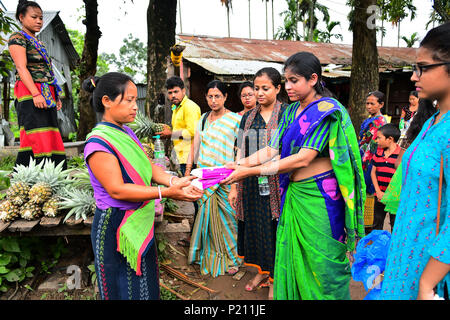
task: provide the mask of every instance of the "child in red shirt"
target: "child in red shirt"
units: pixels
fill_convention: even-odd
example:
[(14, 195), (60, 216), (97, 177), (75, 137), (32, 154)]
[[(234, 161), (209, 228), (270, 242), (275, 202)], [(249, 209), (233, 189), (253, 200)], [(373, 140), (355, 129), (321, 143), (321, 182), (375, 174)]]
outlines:
[[(394, 124), (386, 124), (379, 128), (377, 134), (377, 139), (378, 147), (377, 152), (372, 159), (373, 165), (371, 173), (371, 178), (375, 189), (374, 222), (373, 229), (379, 230), (383, 230), (383, 226), (386, 214), (384, 204), (380, 202), (395, 172), (395, 164), (401, 149), (397, 143), (400, 136), (400, 131)], [(393, 228), (395, 220), (395, 215), (390, 213), (391, 232)]]

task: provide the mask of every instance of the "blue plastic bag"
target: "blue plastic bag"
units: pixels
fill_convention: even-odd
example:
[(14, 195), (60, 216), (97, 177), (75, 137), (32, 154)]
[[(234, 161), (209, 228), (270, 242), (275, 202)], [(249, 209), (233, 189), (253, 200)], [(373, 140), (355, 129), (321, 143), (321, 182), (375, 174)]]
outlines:
[[(356, 252), (354, 256), (354, 261), (351, 269), (353, 280), (358, 281), (362, 281), (366, 291), (372, 290), (373, 282), (376, 277), (380, 275), (385, 269), (388, 252), (391, 236), (389, 232), (382, 230), (373, 230), (370, 234), (360, 240), (356, 248)], [(371, 294), (375, 295), (376, 291)], [(373, 288), (378, 290), (379, 288)]]

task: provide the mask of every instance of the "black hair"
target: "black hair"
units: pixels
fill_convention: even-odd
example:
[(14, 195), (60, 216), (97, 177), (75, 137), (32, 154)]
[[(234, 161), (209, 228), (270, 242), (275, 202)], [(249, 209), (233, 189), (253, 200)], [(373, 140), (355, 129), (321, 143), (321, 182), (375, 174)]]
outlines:
[(206, 93), (211, 89), (216, 88), (221, 91), (221, 92), (224, 96), (227, 95), (227, 89), (225, 84), (219, 80), (211, 80), (207, 85), (206, 89)]
[(271, 80), (272, 84), (276, 87), (280, 85), (282, 80), (281, 75), (278, 70), (272, 67), (266, 67), (261, 69), (255, 74), (254, 79), (254, 80), (258, 77), (265, 75)]
[[(434, 60), (444, 62), (450, 62), (450, 21), (443, 24), (430, 30), (423, 39), (420, 44), (420, 46), (425, 48), (432, 52), (432, 56)], [(446, 65), (447, 71), (450, 75), (450, 65)]]
[(302, 51), (304, 52), (299, 52), (292, 55), (287, 59), (284, 65), (284, 72), (288, 69), (294, 73), (303, 77), (307, 80), (311, 79), (312, 74), (317, 74), (318, 78), (317, 82), (314, 86), (315, 91), (320, 95), (324, 97), (334, 97), (333, 93), (324, 86), (324, 82), (322, 80), (322, 69), (320, 61), (315, 55), (309, 52)]
[(168, 78), (165, 83), (165, 88), (168, 90), (172, 89), (176, 87), (179, 87), (180, 89), (184, 89), (185, 86), (183, 81), (180, 77), (176, 76), (171, 76), (173, 77)]
[(254, 89), (254, 87), (253, 83), (249, 81), (244, 81), (246, 82), (241, 83), (241, 85), (240, 85), (237, 93), (239, 98), (241, 97), (241, 93), (244, 88), (249, 87), (253, 89)]
[(416, 96), (414, 97), (418, 98), (418, 91), (411, 91), (409, 95), (410, 96)]
[(395, 143), (396, 142), (397, 142), (400, 137), (401, 133), (399, 129), (396, 125), (389, 123), (380, 127), (378, 130), (381, 133), (387, 138), (392, 137)]
[(15, 16), (17, 21), (21, 21), (19, 19), (20, 15), (24, 15), (25, 16), (27, 11), (29, 7), (32, 7), (40, 9), (42, 12), (42, 10), (38, 3), (37, 3), (33, 1), (19, 0), (18, 6), (17, 7)]
[(414, 116), (406, 133), (405, 139), (409, 144), (413, 142), (420, 132), (424, 123), (437, 111), (431, 100), (427, 99), (420, 99), (419, 101), (417, 113)]
[(125, 74), (116, 72), (109, 72), (100, 77), (91, 77), (83, 81), (82, 85), (82, 89), (88, 92), (92, 93), (91, 104), (96, 112), (101, 112), (103, 113), (105, 109), (102, 100), (103, 96), (108, 96), (109, 99), (114, 100), (120, 95), (122, 101), (124, 97), (125, 91), (129, 82), (134, 83), (133, 79), (129, 76)]
[(369, 92), (369, 93), (366, 98), (371, 97), (369, 96), (373, 96), (377, 98), (378, 103), (380, 103), (380, 104), (385, 102), (385, 94), (383, 92), (379, 91), (372, 91), (374, 92)]

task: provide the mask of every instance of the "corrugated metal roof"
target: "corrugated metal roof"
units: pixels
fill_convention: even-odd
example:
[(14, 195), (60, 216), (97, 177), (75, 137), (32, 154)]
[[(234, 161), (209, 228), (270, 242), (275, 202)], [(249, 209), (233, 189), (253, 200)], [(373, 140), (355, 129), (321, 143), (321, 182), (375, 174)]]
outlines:
[(189, 61), (199, 65), (205, 69), (217, 75), (253, 75), (262, 68), (267, 67), (272, 67), (282, 72), (283, 65), (280, 63), (267, 62), (263, 61), (249, 60), (235, 60), (227, 59), (205, 58), (198, 58), (184, 57)]
[[(203, 58), (237, 60), (260, 61), (283, 63), (290, 56), (295, 53), (301, 51), (308, 51), (316, 55), (323, 65), (334, 64), (351, 65), (352, 55), (352, 45), (298, 41), (278, 40), (267, 40), (236, 38), (222, 38), (206, 36), (196, 36), (180, 34), (177, 37), (177, 41), (187, 47), (183, 53), (183, 57), (189, 60), (193, 58)], [(416, 48), (378, 47), (380, 66), (402, 66), (414, 63)]]

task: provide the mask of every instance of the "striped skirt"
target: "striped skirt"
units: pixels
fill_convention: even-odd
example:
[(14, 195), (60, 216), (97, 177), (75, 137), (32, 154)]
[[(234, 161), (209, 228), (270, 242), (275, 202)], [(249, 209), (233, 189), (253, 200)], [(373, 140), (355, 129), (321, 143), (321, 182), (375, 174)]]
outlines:
[[(17, 81), (14, 88), (14, 93), (16, 97), (15, 103), (18, 119), (18, 123), (20, 131), (20, 146), (16, 161), (16, 164), (29, 165), (30, 157), (40, 161), (46, 158), (53, 160), (57, 164), (66, 159), (63, 141), (58, 128), (57, 116), (57, 112), (56, 108), (41, 109), (34, 106), (33, 99), (29, 91), (25, 86), (22, 81)], [(55, 91), (53, 86), (49, 87), (54, 98), (55, 96)], [(39, 82), (35, 86), (41, 91)], [(66, 164), (64, 164), (64, 169), (66, 168)]]
[(225, 185), (220, 185), (215, 192), (210, 195), (207, 200), (202, 203), (197, 214), (192, 233), (188, 260), (189, 264), (196, 263), (200, 265), (201, 274), (210, 274), (214, 277), (225, 274), (231, 266), (239, 266), (242, 262), (237, 253), (237, 223), (235, 217), (235, 213), (228, 201), (228, 196), (230, 187)]
[(130, 266), (123, 255), (117, 251), (117, 242), (116, 233), (126, 211), (113, 208), (102, 210), (97, 208), (95, 214), (92, 226), (91, 239), (94, 254), (98, 288), (102, 300), (158, 300), (160, 295), (159, 286), (159, 274), (156, 245), (156, 240), (150, 245), (145, 255), (142, 257), (141, 266), (142, 275), (137, 277), (136, 273)]

